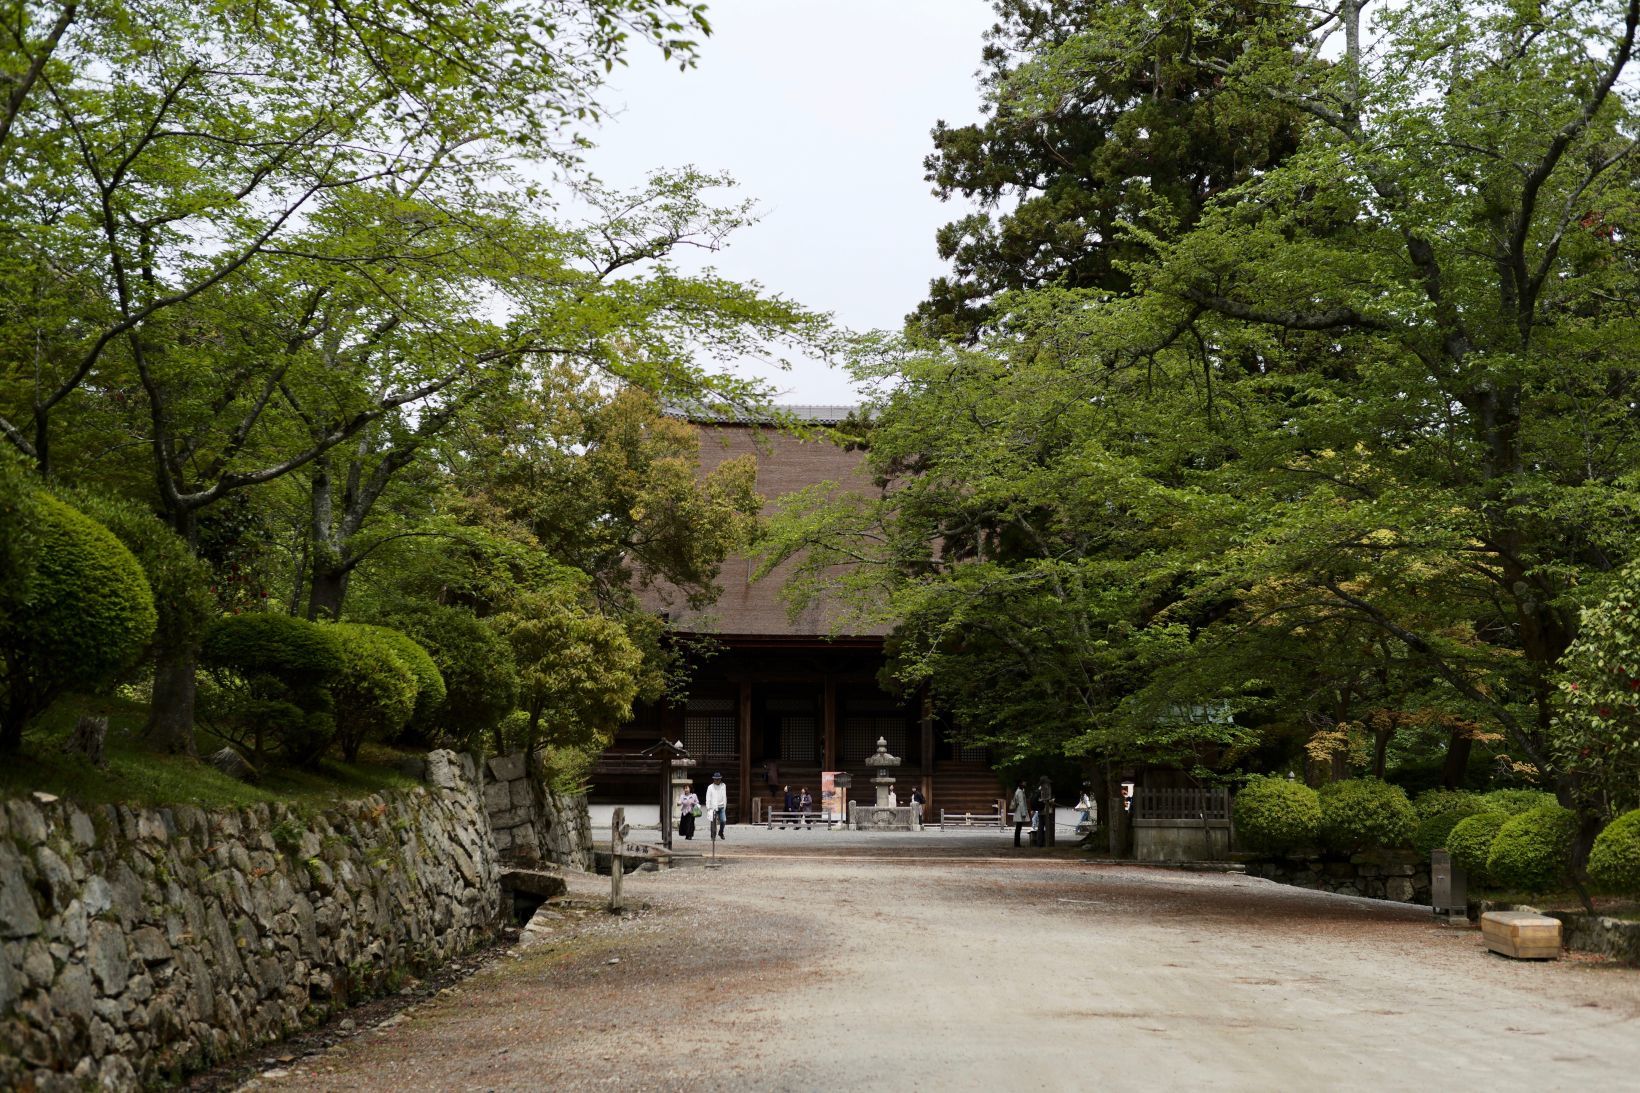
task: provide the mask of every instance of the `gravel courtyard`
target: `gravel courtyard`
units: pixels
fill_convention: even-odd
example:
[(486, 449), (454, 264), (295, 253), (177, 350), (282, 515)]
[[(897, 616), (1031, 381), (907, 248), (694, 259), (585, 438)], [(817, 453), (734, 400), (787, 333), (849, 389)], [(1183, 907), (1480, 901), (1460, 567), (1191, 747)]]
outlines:
[[(568, 916), (546, 944), (506, 957), (402, 1019), (256, 1081), (257, 1088), (343, 1090), (524, 1089), (1268, 1089), (1363, 1088), (1634, 1089), (1640, 1064), (1640, 971), (1589, 959), (1519, 964), (1485, 953), (1477, 932), (1434, 925), (1427, 910), (1297, 890), (1242, 876), (1088, 864), (1069, 851), (1018, 851), (994, 833), (897, 838), (732, 829), (716, 867), (628, 877), (627, 894), (648, 908), (631, 916)], [(580, 878), (572, 895), (607, 895), (606, 878)]]

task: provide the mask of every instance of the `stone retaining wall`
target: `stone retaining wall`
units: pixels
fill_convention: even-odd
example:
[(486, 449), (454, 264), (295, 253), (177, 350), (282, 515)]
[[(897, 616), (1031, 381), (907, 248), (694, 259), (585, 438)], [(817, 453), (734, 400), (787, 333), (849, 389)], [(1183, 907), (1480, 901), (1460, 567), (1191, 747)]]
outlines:
[(522, 752), (488, 759), (484, 799), (498, 851), (502, 859), (528, 864), (547, 862), (590, 871), (594, 868), (590, 823), (585, 795), (566, 796), (544, 786)]
[(1359, 854), (1346, 861), (1331, 861), (1314, 858), (1254, 858), (1244, 861), (1248, 874), (1287, 884), (1330, 892), (1428, 906), (1431, 901), (1430, 866), (1415, 854), (1407, 853)]
[(0, 812), (0, 1088), (77, 1089), (94, 1082), (116, 1090), (151, 1084), (285, 1035), (352, 1001), (393, 986), (398, 976), (433, 966), (490, 939), (500, 922), (498, 864), (472, 760), (437, 751), (425, 763), (427, 787), (374, 795), (310, 816), (281, 805), (209, 812), (194, 808), (81, 807), (46, 796), (8, 801)]

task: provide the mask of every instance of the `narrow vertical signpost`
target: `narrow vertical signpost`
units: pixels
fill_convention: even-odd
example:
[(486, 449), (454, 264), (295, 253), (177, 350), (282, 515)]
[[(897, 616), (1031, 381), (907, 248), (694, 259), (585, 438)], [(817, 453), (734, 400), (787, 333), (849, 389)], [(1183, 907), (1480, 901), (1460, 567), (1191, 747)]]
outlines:
[(611, 838), (611, 890), (610, 911), (615, 912), (622, 910), (622, 888), (624, 849), (625, 840), (631, 830), (624, 822), (624, 807), (616, 807), (612, 815)]

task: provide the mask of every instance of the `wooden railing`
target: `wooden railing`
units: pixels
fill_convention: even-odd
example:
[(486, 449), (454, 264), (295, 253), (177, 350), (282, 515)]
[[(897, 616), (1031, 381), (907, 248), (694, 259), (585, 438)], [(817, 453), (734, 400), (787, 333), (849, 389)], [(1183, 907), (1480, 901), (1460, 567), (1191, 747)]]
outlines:
[(1212, 788), (1139, 788), (1135, 790), (1131, 814), (1134, 820), (1161, 820), (1202, 821), (1228, 823), (1230, 816), (1230, 797), (1227, 789), (1216, 787)]

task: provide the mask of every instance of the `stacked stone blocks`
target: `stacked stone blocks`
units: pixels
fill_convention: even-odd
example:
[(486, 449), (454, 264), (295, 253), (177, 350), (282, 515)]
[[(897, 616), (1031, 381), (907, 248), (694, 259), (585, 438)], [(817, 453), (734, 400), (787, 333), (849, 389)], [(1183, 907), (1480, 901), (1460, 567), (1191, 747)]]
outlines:
[(0, 813), (0, 1088), (136, 1088), (220, 1060), (313, 1023), (328, 1012), (393, 985), (397, 976), (430, 968), (491, 938), (500, 924), (499, 868), (473, 762), (448, 752), (434, 752), (426, 764), (426, 787), (373, 795), (310, 816), (281, 805), (206, 812), (197, 808), (82, 807), (44, 796), (7, 801)]

